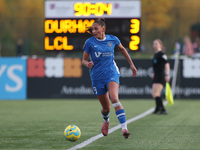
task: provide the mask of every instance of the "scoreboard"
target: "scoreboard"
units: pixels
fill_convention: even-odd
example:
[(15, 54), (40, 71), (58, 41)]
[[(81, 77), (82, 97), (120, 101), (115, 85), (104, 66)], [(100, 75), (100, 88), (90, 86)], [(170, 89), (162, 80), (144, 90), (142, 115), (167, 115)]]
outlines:
[(140, 49), (140, 30), (141, 24), (140, 20), (141, 16), (141, 1), (137, 0), (103, 1), (105, 0), (99, 1), (90, 0), (88, 1), (79, 1), (75, 0), (71, 1), (57, 0), (45, 0), (45, 14), (44, 29), (45, 33), (44, 42), (44, 47), (46, 51), (62, 51), (60, 50), (69, 51), (81, 51), (83, 46), (85, 42), (91, 35), (87, 31), (88, 27), (90, 27), (96, 18), (105, 18), (106, 22), (106, 34), (111, 34), (117, 36), (120, 40), (123, 46), (127, 49), (131, 51), (136, 51)]

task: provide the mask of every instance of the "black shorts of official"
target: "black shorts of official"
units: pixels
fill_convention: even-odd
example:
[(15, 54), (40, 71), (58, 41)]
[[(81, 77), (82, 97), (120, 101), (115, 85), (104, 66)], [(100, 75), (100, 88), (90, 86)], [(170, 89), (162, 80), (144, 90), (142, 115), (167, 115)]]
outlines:
[(156, 77), (153, 79), (153, 83), (159, 83), (163, 85), (164, 88), (166, 83), (164, 76), (163, 78), (157, 77)]

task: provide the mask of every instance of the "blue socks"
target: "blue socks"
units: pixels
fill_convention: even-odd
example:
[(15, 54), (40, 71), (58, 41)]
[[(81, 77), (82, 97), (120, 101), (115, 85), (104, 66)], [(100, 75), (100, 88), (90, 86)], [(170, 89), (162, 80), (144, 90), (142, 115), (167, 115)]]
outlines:
[[(122, 110), (119, 110), (115, 112), (118, 119), (121, 125), (122, 129), (123, 131), (123, 129), (127, 129), (127, 126), (125, 113), (124, 109), (120, 109)], [(108, 114), (104, 114), (101, 112), (104, 120), (107, 124), (109, 121), (109, 117), (110, 111)]]
[(123, 131), (123, 129), (127, 129), (126, 118), (124, 109), (123, 109), (116, 111), (116, 115), (121, 125), (122, 129)]
[(117, 111), (116, 110), (116, 114), (118, 119), (120, 123), (121, 124), (126, 122), (126, 118), (124, 109), (122, 109)]

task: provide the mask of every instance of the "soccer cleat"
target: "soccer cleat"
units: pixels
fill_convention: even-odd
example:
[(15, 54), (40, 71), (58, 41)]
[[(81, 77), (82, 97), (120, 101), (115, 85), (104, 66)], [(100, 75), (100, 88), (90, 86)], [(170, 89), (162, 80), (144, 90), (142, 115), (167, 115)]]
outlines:
[(130, 134), (130, 133), (127, 129), (123, 129), (123, 132), (122, 130), (124, 138), (127, 139), (129, 138)]
[(161, 114), (166, 115), (167, 115), (167, 111), (163, 108), (163, 110), (162, 108), (159, 114), (163, 115)]
[(108, 135), (108, 132), (109, 122), (106, 123), (104, 120), (102, 127), (102, 131), (101, 129), (103, 135), (106, 136)]
[(155, 109), (153, 113), (154, 114), (167, 114), (167, 112), (164, 107), (159, 107), (161, 108), (155, 108)]
[(156, 114), (161, 110), (157, 107), (156, 107), (153, 113), (154, 114)]

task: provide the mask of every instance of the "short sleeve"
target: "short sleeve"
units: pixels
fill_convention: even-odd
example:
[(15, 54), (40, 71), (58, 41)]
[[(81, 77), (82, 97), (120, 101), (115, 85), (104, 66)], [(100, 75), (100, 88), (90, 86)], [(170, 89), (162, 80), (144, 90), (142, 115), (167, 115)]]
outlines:
[(168, 62), (167, 57), (167, 56), (168, 55), (164, 54), (163, 53), (162, 58), (165, 64), (166, 63)]
[(119, 37), (114, 36), (115, 41), (115, 45), (118, 46), (119, 46), (120, 42), (121, 43), (119, 39), (117, 38)]
[(89, 42), (87, 39), (83, 47), (84, 52), (85, 51), (89, 54), (90, 53), (90, 49)]

